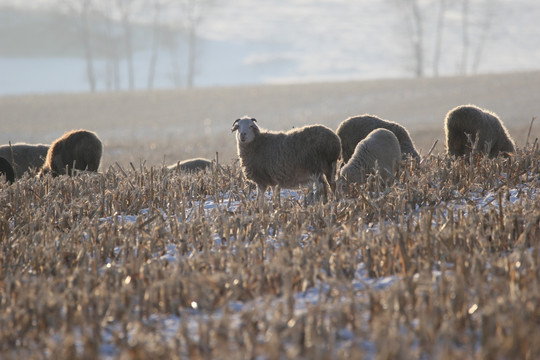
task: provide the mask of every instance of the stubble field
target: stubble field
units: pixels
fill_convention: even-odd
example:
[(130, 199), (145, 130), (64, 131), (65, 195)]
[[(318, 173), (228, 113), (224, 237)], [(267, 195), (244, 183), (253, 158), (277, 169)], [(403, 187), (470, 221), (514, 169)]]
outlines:
[[(100, 174), (38, 179), (28, 176), (11, 185), (0, 184), (0, 358), (81, 358), (259, 358), (263, 359), (396, 358), (534, 358), (540, 351), (540, 199), (540, 155), (537, 123), (529, 131), (532, 118), (538, 114), (537, 93), (540, 73), (459, 78), (210, 89), (172, 92), (10, 97), (0, 98), (4, 128), (1, 141), (50, 142), (67, 130), (82, 127), (96, 131), (105, 142), (103, 164)], [(254, 115), (265, 128), (284, 129), (319, 122), (335, 129), (344, 118), (361, 113), (372, 113), (406, 125), (424, 158), (422, 162), (404, 161), (394, 184), (386, 189), (371, 181), (351, 196), (334, 198), (326, 203), (309, 200), (304, 189), (268, 194), (264, 207), (257, 206), (254, 187), (244, 180), (234, 159), (235, 141), (229, 130), (233, 120), (245, 114)], [(518, 153), (510, 158), (455, 160), (444, 156), (442, 120), (449, 108), (468, 102), (492, 109), (502, 117), (518, 145)], [(196, 156), (214, 157), (217, 151), (221, 165), (198, 174), (168, 172), (161, 165)], [(436, 139), (439, 143), (428, 157), (427, 152)]]

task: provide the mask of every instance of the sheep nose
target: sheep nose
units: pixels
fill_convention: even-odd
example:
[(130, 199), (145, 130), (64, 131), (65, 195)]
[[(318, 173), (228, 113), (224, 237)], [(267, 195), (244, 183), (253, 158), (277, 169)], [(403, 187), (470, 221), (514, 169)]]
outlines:
[(240, 139), (241, 141), (245, 141), (246, 137), (246, 134), (245, 133), (241, 133), (240, 135)]

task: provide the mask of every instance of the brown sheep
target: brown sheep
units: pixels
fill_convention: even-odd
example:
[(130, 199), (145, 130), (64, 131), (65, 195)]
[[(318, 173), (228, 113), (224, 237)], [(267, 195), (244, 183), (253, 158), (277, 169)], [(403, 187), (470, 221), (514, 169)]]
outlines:
[(348, 163), (343, 166), (340, 172), (340, 178), (350, 182), (364, 183), (368, 175), (374, 173), (378, 167), (382, 179), (386, 181), (392, 180), (392, 177), (398, 169), (401, 158), (401, 153), (399, 143), (397, 138), (392, 131), (382, 128), (373, 131), (364, 139), (358, 143), (354, 152)]
[(278, 185), (284, 188), (293, 188), (308, 183), (314, 176), (323, 187), (323, 195), (327, 194), (327, 183), (334, 191), (337, 164), (341, 151), (341, 146), (339, 138), (331, 129), (322, 125), (313, 125), (291, 130), (287, 132), (275, 132), (259, 129), (254, 118), (244, 117), (233, 122), (232, 131), (237, 131), (237, 149), (245, 177), (256, 184), (258, 188), (258, 196), (260, 201), (267, 187)]
[(212, 161), (202, 158), (193, 158), (195, 159), (190, 159), (179, 162), (166, 167), (170, 170), (175, 170), (180, 169), (178, 170), (189, 172), (193, 172), (205, 170), (212, 166)]
[(67, 170), (67, 175), (72, 175), (72, 169), (94, 171), (98, 170), (102, 154), (102, 144), (96, 133), (86, 130), (74, 130), (66, 133), (52, 144), (47, 154), (46, 160), (40, 173), (40, 177), (49, 172), (54, 176), (65, 175)]
[(1, 157), (0, 158), (0, 177), (5, 176), (7, 182), (9, 183), (13, 183), (15, 179), (15, 174), (13, 169), (11, 165), (5, 158)]
[(6, 159), (10, 164), (14, 172), (16, 178), (20, 178), (27, 172), (37, 171), (42, 168), (50, 145), (40, 144), (35, 144), (17, 143), (15, 144), (8, 144), (0, 146), (0, 156)]
[(393, 132), (399, 142), (402, 157), (411, 156), (415, 159), (419, 159), (420, 157), (408, 132), (403, 126), (395, 122), (385, 120), (373, 115), (361, 115), (359, 116), (351, 117), (343, 121), (339, 126), (336, 132), (340, 138), (342, 146), (342, 152), (343, 162), (347, 163), (353, 154), (358, 143), (367, 137), (375, 129), (383, 128)]
[(463, 105), (455, 108), (448, 112), (444, 121), (445, 129), (446, 145), (448, 154), (458, 156), (468, 155), (474, 150), (486, 154), (491, 157), (494, 157), (501, 153), (506, 154), (515, 152), (515, 144), (506, 128), (496, 114), (485, 109), (480, 108), (474, 105)]

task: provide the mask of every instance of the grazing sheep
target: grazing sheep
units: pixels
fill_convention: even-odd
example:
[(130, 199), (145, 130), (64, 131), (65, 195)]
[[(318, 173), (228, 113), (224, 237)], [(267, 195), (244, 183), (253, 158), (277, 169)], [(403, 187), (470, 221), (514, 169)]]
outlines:
[(400, 162), (402, 156), (398, 139), (392, 131), (382, 128), (373, 131), (364, 139), (358, 143), (352, 156), (348, 162), (343, 166), (340, 172), (340, 181), (345, 180), (349, 182), (365, 183), (368, 175), (374, 173), (378, 166), (381, 177), (386, 181), (392, 179), (391, 174), (395, 174)]
[(17, 144), (9, 144), (0, 146), (0, 157), (2, 157), (8, 161), (13, 169), (16, 178), (22, 177), (25, 172), (40, 169), (43, 165), (50, 145), (38, 144), (15, 143)]
[(98, 171), (102, 153), (102, 143), (94, 132), (83, 130), (74, 130), (66, 133), (52, 144), (47, 154), (46, 160), (40, 173), (40, 177), (49, 172), (54, 176), (66, 174), (66, 166), (67, 168), (67, 174), (72, 175), (72, 169), (92, 171)]
[(324, 182), (322, 175), (334, 191), (337, 162), (340, 156), (341, 148), (339, 137), (330, 129), (322, 125), (313, 125), (295, 129), (285, 132), (273, 132), (259, 129), (254, 118), (244, 117), (233, 122), (232, 132), (237, 131), (237, 149), (245, 177), (257, 185), (260, 201), (267, 187), (278, 185), (285, 188), (294, 188), (307, 183), (315, 176), (324, 185), (324, 194), (327, 195), (327, 186)]
[(0, 177), (5, 176), (7, 182), (9, 183), (13, 183), (15, 179), (15, 176), (14, 171), (11, 165), (5, 158), (1, 157), (0, 158)]
[(384, 120), (376, 116), (370, 115), (361, 115), (359, 116), (351, 117), (343, 121), (337, 129), (337, 133), (341, 140), (342, 146), (342, 152), (343, 162), (347, 163), (351, 157), (358, 143), (374, 130), (379, 128), (383, 128), (392, 131), (399, 141), (402, 157), (409, 155), (416, 159), (421, 159), (408, 132), (403, 126), (395, 122)]
[(170, 170), (176, 170), (178, 169), (182, 171), (192, 172), (201, 171), (206, 169), (212, 166), (212, 161), (202, 158), (197, 158), (193, 159), (190, 159), (182, 161), (167, 167)]
[(445, 131), (447, 151), (450, 155), (462, 156), (470, 153), (473, 149), (486, 154), (491, 157), (495, 157), (500, 153), (515, 153), (515, 144), (506, 128), (496, 114), (487, 110), (478, 107), (474, 105), (463, 105), (450, 110), (446, 116), (445, 121)]

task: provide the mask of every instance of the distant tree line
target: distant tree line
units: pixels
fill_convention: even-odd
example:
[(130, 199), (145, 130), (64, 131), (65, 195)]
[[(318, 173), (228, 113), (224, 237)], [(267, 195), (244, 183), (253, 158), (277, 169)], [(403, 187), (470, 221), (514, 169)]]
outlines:
[[(156, 79), (156, 68), (167, 56), (170, 61), (169, 79), (175, 87), (194, 87), (199, 61), (200, 29), (215, 0), (53, 0), (55, 8), (76, 21), (77, 44), (85, 61), (85, 77), (90, 91), (96, 91), (100, 83), (108, 90), (144, 88), (153, 89)], [(463, 75), (477, 73), (482, 61), (483, 51), (488, 40), (498, 0), (386, 0), (403, 15), (400, 19), (398, 36), (402, 36), (407, 49), (408, 70), (417, 77), (440, 76), (443, 61), (447, 61), (444, 68), (448, 70), (448, 54), (452, 55), (456, 72)], [(135, 54), (143, 48), (149, 54), (146, 73), (141, 77), (142, 66), (138, 57), (138, 66), (135, 66)], [(456, 44), (455, 38), (461, 46), (457, 48), (449, 48), (448, 44)], [(141, 28), (144, 28), (145, 39), (141, 40)], [(449, 36), (454, 37), (453, 41), (448, 41)], [(140, 83), (143, 77), (145, 84)]]
[[(439, 76), (441, 59), (443, 53), (460, 51), (460, 59), (456, 66), (457, 73), (464, 75), (477, 73), (481, 62), (484, 48), (488, 38), (498, 0), (389, 0), (403, 11), (406, 30), (404, 34), (409, 44), (412, 56), (412, 71), (416, 77), (426, 76), (428, 59), (431, 63), (433, 76)], [(444, 48), (445, 27), (448, 16), (449, 10), (459, 14), (461, 22), (461, 50)], [(425, 34), (425, 24), (429, 21), (435, 22), (435, 32), (431, 34)], [(428, 53), (428, 49), (433, 50), (432, 54)], [(475, 32), (471, 31), (474, 26)]]
[[(96, 68), (97, 54), (106, 60), (104, 79), (107, 90), (121, 90), (122, 74), (126, 73), (127, 88), (131, 90), (142, 84), (136, 84), (136, 70), (141, 68), (134, 65), (134, 56), (136, 49), (136, 38), (134, 29), (143, 25), (151, 29), (150, 44), (150, 57), (147, 71), (146, 88), (150, 89), (154, 87), (156, 68), (161, 51), (167, 50), (171, 59), (171, 68), (170, 79), (175, 86), (192, 88), (195, 84), (195, 76), (197, 71), (199, 27), (203, 20), (203, 15), (210, 4), (211, 0), (57, 0), (56, 5), (60, 11), (72, 17), (79, 18), (77, 31), (86, 65), (86, 77), (90, 91), (96, 91), (99, 76)], [(180, 44), (185, 44), (185, 49), (179, 50)], [(185, 59), (184, 66), (181, 59)]]

